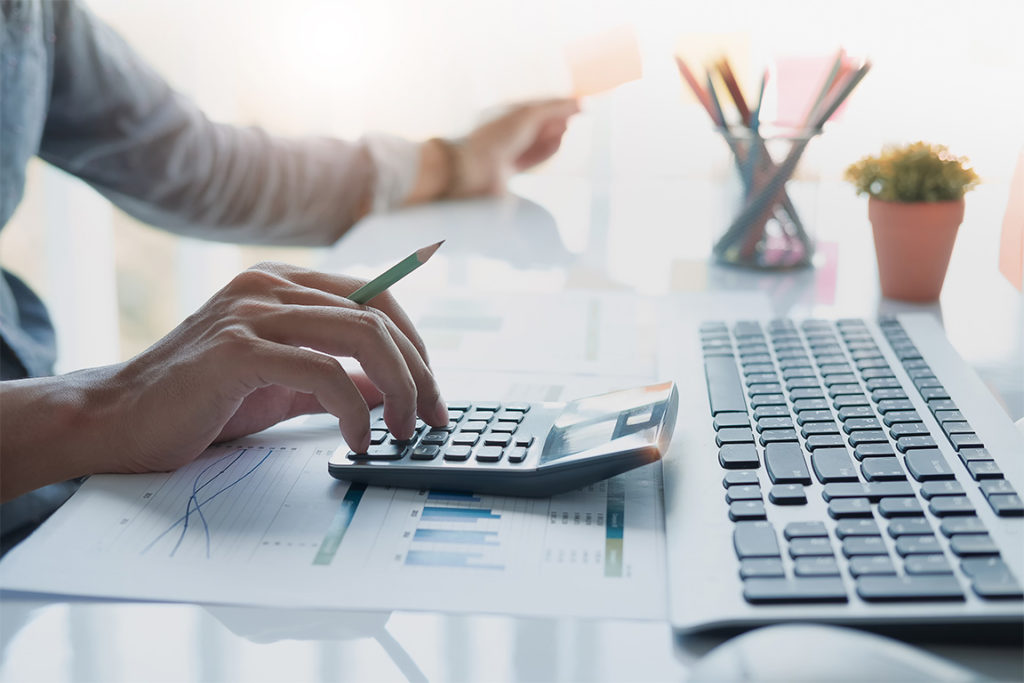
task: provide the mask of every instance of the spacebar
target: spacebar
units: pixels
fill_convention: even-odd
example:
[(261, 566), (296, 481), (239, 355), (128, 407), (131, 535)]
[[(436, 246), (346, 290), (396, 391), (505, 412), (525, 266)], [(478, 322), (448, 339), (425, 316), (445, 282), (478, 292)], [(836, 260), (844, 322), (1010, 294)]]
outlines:
[(742, 385), (735, 361), (732, 357), (719, 357), (713, 356), (705, 359), (704, 363), (710, 404), (712, 415), (728, 411), (746, 411), (746, 404)]

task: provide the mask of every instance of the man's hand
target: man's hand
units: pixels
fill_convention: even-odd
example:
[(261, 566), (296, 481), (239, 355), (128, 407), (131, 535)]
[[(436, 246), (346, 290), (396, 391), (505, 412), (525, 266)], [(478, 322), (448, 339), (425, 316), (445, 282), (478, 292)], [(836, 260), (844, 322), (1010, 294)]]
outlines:
[[(261, 264), (242, 273), (156, 345), (123, 364), (52, 377), (3, 383), (2, 439), (3, 477), (0, 498), (7, 499), (38, 486), (89, 473), (168, 471), (192, 461), (211, 443), (248, 434), (299, 414), (327, 411), (339, 418), (342, 435), (353, 450), (369, 447), (369, 406), (384, 401), (384, 420), (398, 438), (412, 436), (417, 415), (433, 426), (447, 425), (447, 411), (429, 367), (425, 347), (407, 316), (387, 292), (374, 298), (371, 306), (356, 305), (345, 297), (364, 283), (352, 278), (324, 274), (281, 264)], [(346, 373), (334, 356), (354, 357), (366, 374)]]
[(505, 190), (508, 177), (546, 160), (558, 150), (570, 117), (580, 110), (575, 99), (556, 99), (518, 105), (501, 116), (478, 127), (459, 143), (447, 143), (436, 140), (425, 142), (421, 148), (421, 162), (416, 184), (406, 203), (412, 204), (442, 197), (462, 198), (476, 196), (501, 194)]

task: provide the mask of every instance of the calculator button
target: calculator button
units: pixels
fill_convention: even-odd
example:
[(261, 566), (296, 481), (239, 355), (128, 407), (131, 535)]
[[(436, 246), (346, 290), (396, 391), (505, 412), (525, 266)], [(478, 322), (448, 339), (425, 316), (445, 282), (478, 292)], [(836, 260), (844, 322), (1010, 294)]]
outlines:
[(444, 459), (451, 461), (464, 461), (468, 459), (471, 453), (471, 449), (469, 446), (461, 445), (452, 445), (447, 448), (444, 454)]
[(372, 429), (370, 443), (373, 445), (379, 445), (383, 443), (387, 439), (388, 433), (386, 430), (380, 429)]
[(454, 423), (459, 421), (464, 415), (464, 411), (458, 410), (453, 410), (449, 407), (448, 414), (449, 423)]
[(488, 422), (479, 420), (472, 420), (464, 423), (461, 427), (461, 433), (470, 432), (474, 432), (479, 433), (484, 431), (487, 427)]
[(511, 436), (503, 434), (490, 434), (484, 440), (484, 447), (498, 447), (503, 448), (508, 446), (511, 442)]
[(501, 433), (512, 434), (517, 430), (518, 426), (516, 423), (510, 422), (500, 422), (495, 424), (491, 428), (491, 433)]
[(525, 413), (530, 410), (530, 405), (523, 403), (518, 403), (516, 404), (508, 404), (505, 406), (505, 410), (514, 412)]
[(524, 413), (516, 411), (511, 411), (506, 408), (496, 415), (499, 422), (511, 422), (520, 423), (524, 418)]
[(470, 408), (471, 404), (464, 402), (455, 402), (451, 403), (448, 403), (448, 410), (453, 411), (464, 412)]
[(421, 444), (413, 449), (409, 457), (414, 460), (431, 460), (437, 457), (440, 453), (440, 447), (436, 445), (427, 445)]
[(421, 444), (427, 444), (440, 445), (446, 442), (449, 436), (447, 432), (440, 430), (432, 430), (423, 437)]
[(534, 441), (534, 437), (530, 436), (525, 438), (521, 437), (515, 440), (515, 446), (520, 447), (528, 448), (533, 445)]
[(353, 460), (396, 460), (401, 459), (406, 449), (406, 445), (387, 443), (389, 444), (371, 445), (365, 453), (359, 453), (349, 452), (348, 457)]
[(500, 460), (503, 454), (503, 450), (501, 447), (489, 446), (479, 448), (476, 454), (476, 460), (482, 462), (496, 462)]
[(483, 411), (493, 413), (497, 411), (501, 408), (500, 404), (496, 402), (481, 402), (473, 405), (474, 410), (477, 412)]
[(458, 433), (452, 440), (452, 444), (458, 446), (472, 446), (476, 444), (479, 439), (479, 435), (475, 433)]
[(528, 448), (518, 446), (509, 450), (507, 458), (510, 463), (518, 463), (522, 462), (526, 459), (528, 452)]

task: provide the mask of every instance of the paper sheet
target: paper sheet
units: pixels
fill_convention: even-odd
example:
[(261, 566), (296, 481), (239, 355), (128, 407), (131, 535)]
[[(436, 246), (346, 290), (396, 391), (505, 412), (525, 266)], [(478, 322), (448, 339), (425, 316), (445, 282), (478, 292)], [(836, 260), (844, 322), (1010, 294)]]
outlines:
[(635, 33), (630, 26), (621, 26), (567, 46), (566, 57), (569, 64), (573, 87), (573, 95), (577, 97), (587, 96), (601, 93), (642, 77), (642, 62)]
[(1010, 196), (1002, 226), (999, 255), (999, 269), (1008, 280), (1020, 291), (1024, 291), (1024, 151), (1021, 151), (1011, 184)]

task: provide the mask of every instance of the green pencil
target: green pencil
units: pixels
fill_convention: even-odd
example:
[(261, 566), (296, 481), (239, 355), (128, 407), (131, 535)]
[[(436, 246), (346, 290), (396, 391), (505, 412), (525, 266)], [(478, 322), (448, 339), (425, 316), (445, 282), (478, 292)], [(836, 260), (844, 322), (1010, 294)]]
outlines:
[(429, 259), (444, 242), (443, 239), (441, 242), (422, 248), (414, 252), (407, 257), (348, 296), (350, 300), (358, 304), (365, 304), (422, 265)]

